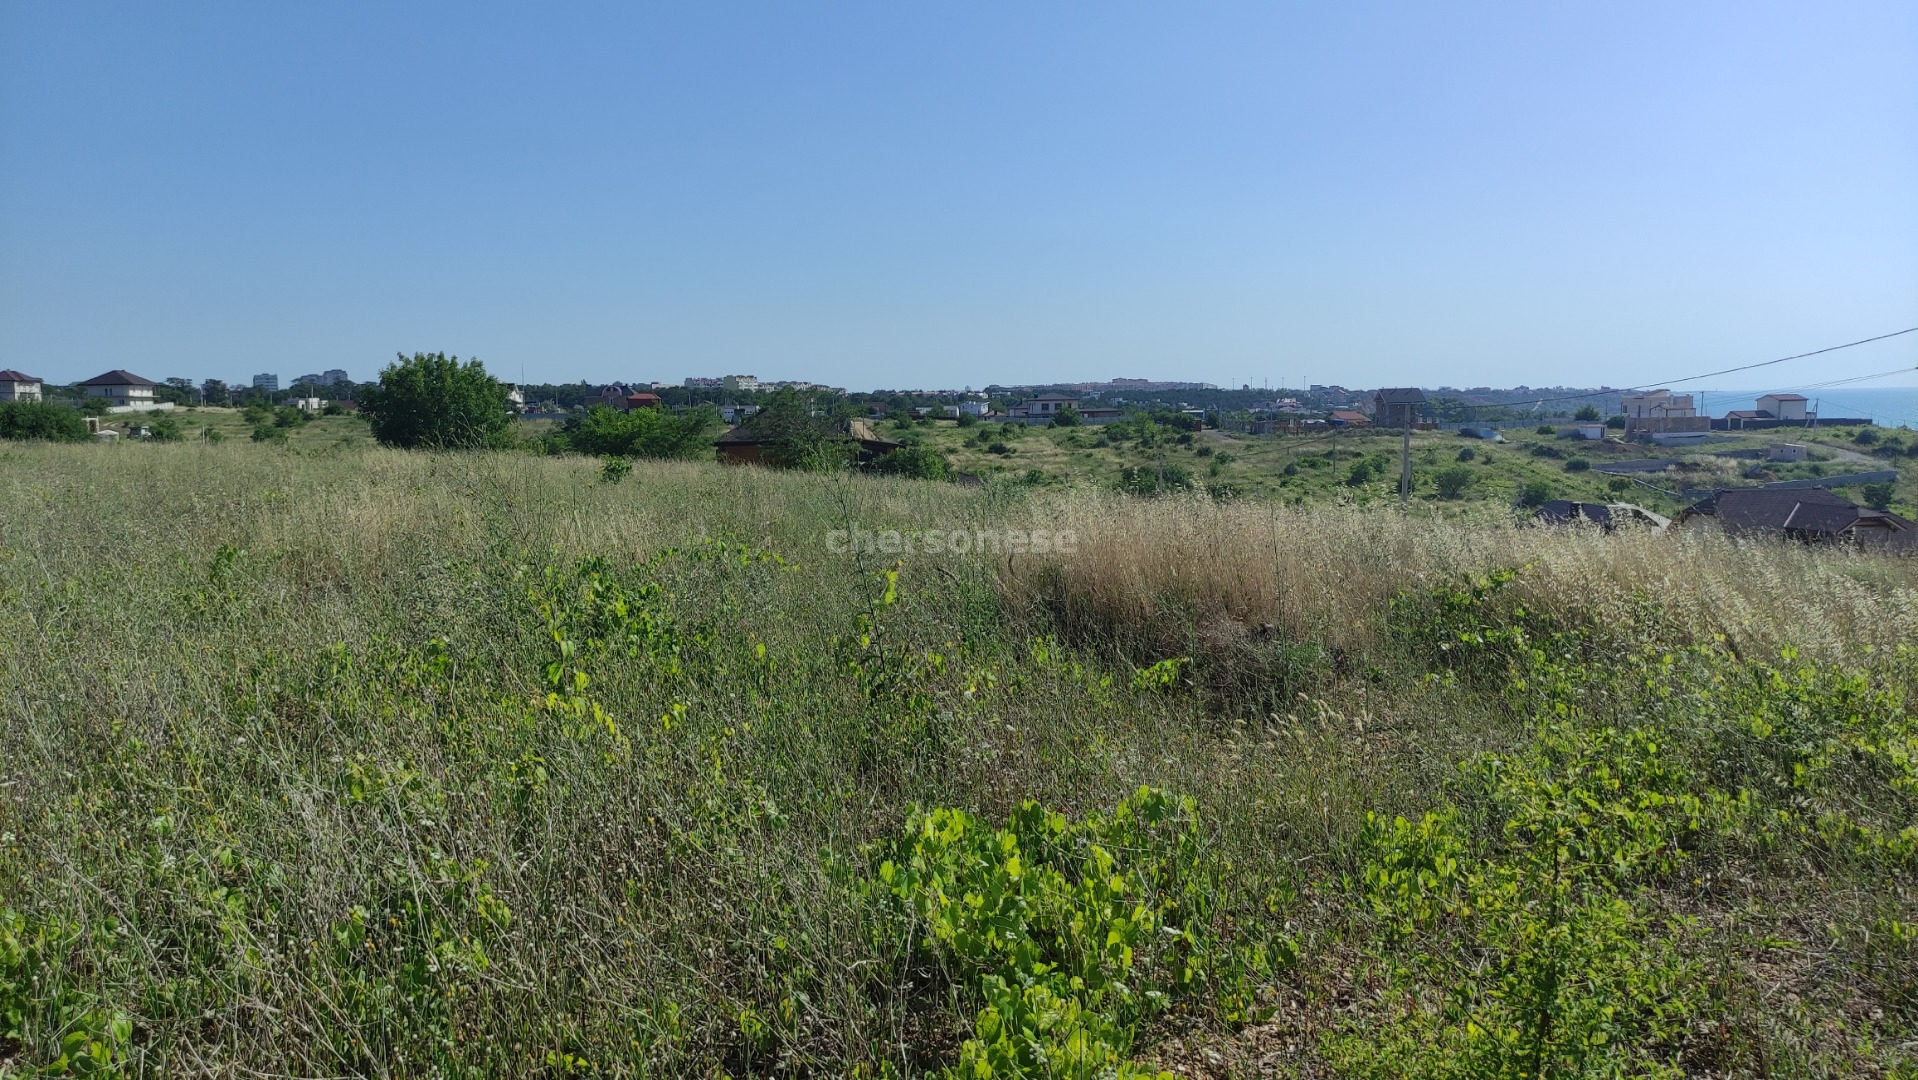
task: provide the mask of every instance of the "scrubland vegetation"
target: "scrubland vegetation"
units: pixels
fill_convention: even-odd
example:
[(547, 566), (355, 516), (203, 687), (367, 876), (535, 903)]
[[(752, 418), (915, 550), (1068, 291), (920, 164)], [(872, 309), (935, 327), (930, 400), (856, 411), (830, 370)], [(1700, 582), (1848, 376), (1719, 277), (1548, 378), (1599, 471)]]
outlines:
[[(596, 458), (198, 443), (7, 446), (0, 460), (0, 1072), (152, 1075), (957, 1076), (1918, 1076), (1918, 569), (1912, 562), (1702, 534), (1552, 530), (1360, 508), (1127, 495), (1075, 485), (980, 486), (640, 460), (614, 478)], [(1074, 529), (1071, 555), (829, 554), (827, 533), (861, 529)]]

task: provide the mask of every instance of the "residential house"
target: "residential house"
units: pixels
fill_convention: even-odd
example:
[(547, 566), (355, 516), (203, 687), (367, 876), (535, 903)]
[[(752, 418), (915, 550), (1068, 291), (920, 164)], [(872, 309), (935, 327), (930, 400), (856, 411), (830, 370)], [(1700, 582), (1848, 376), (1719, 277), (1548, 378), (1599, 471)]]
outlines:
[(316, 397), (301, 397), (293, 400), (292, 404), (304, 413), (315, 415), (322, 413), (326, 404), (323, 399)]
[[(731, 464), (765, 464), (767, 448), (778, 441), (777, 437), (755, 429), (749, 419), (719, 437), (715, 443), (718, 461)], [(834, 441), (856, 443), (855, 457), (862, 465), (898, 448), (903, 444), (878, 436), (865, 420), (851, 420), (844, 423), (832, 437)]]
[(1625, 419), (1626, 435), (1709, 431), (1711, 420), (1698, 414), (1691, 394), (1673, 394), (1666, 388), (1621, 397), (1621, 411)]
[(644, 408), (658, 408), (662, 406), (663, 400), (659, 395), (648, 392), (633, 392), (625, 396), (624, 403), (625, 409), (629, 411), (633, 409)]
[(1788, 422), (1797, 421), (1802, 422), (1810, 418), (1807, 409), (1809, 399), (1802, 395), (1787, 393), (1763, 395), (1757, 399), (1757, 408), (1781, 421)]
[(1022, 422), (1030, 425), (1047, 424), (1060, 412), (1070, 408), (1076, 411), (1080, 398), (1059, 394), (1042, 394), (1025, 400), (1009, 409), (1008, 419), (1017, 422)]
[(1416, 426), (1427, 402), (1422, 390), (1415, 388), (1386, 388), (1376, 391), (1373, 400), (1373, 421), (1377, 426), (1395, 429)]
[[(87, 397), (106, 399), (110, 411), (115, 409), (132, 411), (159, 408), (154, 396), (155, 382), (121, 369), (115, 369), (79, 383)], [(172, 408), (169, 403), (164, 408)]]
[(43, 381), (39, 378), (27, 375), (19, 371), (11, 369), (0, 370), (0, 401), (40, 401), (43, 397)]
[(1918, 535), (1910, 522), (1891, 512), (1868, 509), (1823, 488), (1726, 488), (1682, 511), (1678, 523), (1693, 527), (1713, 521), (1729, 535), (1779, 537), (1809, 543), (1845, 543), (1876, 550), (1906, 553), (1918, 550)]
[(1330, 422), (1335, 426), (1354, 427), (1367, 427), (1372, 425), (1372, 420), (1362, 413), (1355, 410), (1345, 409), (1334, 409), (1329, 415)]

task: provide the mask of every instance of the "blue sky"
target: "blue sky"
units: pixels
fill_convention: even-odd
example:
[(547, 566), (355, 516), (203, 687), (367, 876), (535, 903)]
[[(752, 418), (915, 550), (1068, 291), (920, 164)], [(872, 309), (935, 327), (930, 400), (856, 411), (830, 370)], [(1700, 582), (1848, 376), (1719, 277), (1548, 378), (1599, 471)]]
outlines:
[[(873, 388), (1149, 377), (1241, 384), (1628, 384), (1755, 361), (1918, 324), (1918, 7), (1908, 3), (1225, 4), (1221, 3), (139, 4), (0, 3), (0, 363), (62, 382), (121, 366), (157, 379), (345, 369), (364, 379), (402, 349), (476, 355), (509, 380), (660, 379), (739, 372)], [(1918, 364), (1918, 334), (1778, 371), (1781, 384)]]

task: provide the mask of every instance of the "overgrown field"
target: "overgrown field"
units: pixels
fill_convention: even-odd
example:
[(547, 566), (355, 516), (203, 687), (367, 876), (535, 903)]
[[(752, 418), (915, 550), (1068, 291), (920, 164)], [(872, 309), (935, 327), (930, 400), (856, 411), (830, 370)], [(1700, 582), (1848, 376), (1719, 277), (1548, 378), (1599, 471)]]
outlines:
[[(1835, 551), (1684, 535), (1544, 530), (1370, 510), (1124, 496), (1076, 487), (983, 487), (643, 462), (614, 484), (592, 459), (218, 443), (0, 449), (0, 1074), (123, 1072), (128, 1075), (965, 1076), (1918, 1076), (1918, 566)], [(1069, 554), (832, 552), (828, 535), (850, 530), (1072, 530)]]

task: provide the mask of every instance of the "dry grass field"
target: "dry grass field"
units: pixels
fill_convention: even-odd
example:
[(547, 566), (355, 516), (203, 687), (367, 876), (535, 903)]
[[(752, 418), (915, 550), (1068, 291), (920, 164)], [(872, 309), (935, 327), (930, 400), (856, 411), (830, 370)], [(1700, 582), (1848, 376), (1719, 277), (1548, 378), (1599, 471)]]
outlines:
[[(0, 448), (0, 1051), (0, 1075), (305, 1076), (1553, 1076), (1918, 1076), (1918, 563), (1708, 535), (1552, 530), (1389, 508), (1126, 497), (1084, 484), (957, 485), (643, 461), (613, 484), (586, 458), (403, 453), (332, 440)], [(1070, 553), (833, 551), (835, 531), (1071, 531)]]

